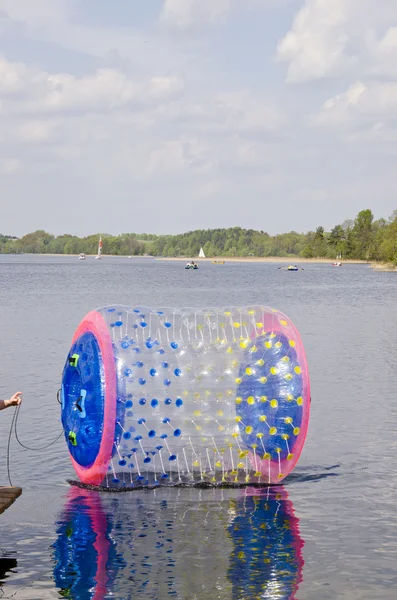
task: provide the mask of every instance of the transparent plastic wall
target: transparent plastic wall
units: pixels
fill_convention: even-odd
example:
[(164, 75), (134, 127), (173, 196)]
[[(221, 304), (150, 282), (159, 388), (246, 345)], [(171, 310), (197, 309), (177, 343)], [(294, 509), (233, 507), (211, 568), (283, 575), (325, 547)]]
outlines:
[(302, 450), (306, 436), (310, 409), (310, 385), (304, 349), (298, 332), (288, 317), (277, 310), (262, 306), (218, 309), (157, 309), (138, 307), (110, 306), (89, 313), (77, 329), (64, 369), (62, 385), (62, 420), (71, 458), (76, 472), (83, 483), (113, 487), (142, 487), (160, 485), (235, 485), (276, 483), (282, 481), (293, 469)]

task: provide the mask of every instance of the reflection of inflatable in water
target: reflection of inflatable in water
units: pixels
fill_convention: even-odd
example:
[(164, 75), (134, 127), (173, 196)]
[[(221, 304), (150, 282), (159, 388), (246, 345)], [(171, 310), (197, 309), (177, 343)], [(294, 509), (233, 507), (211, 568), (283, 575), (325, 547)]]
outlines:
[(250, 490), (243, 501), (236, 501), (235, 516), (229, 527), (229, 533), (233, 540), (233, 551), (231, 555), (228, 576), (233, 583), (233, 599), (258, 598), (280, 598), (293, 599), (301, 581), (303, 560), (302, 553), (303, 542), (299, 535), (298, 520), (294, 515), (293, 507), (283, 487), (264, 490)]
[(54, 579), (57, 586), (61, 591), (61, 596), (66, 598), (84, 600), (101, 600), (112, 587), (118, 570), (118, 559), (111, 535), (113, 526), (110, 516), (105, 514), (102, 508), (100, 497), (98, 493), (72, 488), (68, 496), (68, 502), (62, 514), (62, 518), (57, 527), (58, 540), (54, 545), (56, 565), (54, 571)]
[(61, 516), (57, 529), (58, 539), (54, 545), (54, 580), (63, 597), (75, 600), (97, 600), (112, 595), (128, 600), (174, 597), (183, 598), (214, 598), (215, 591), (219, 599), (248, 600), (259, 598), (294, 598), (302, 577), (302, 545), (297, 520), (285, 489), (281, 487), (260, 490), (249, 488), (243, 492), (230, 490), (159, 489), (154, 496), (129, 495), (103, 496), (77, 488), (71, 488), (68, 501)]
[(134, 487), (183, 484), (192, 485), (198, 484), (237, 486), (279, 483), (292, 471), (298, 460), (306, 438), (310, 407), (310, 387), (305, 352), (297, 330), (289, 319), (277, 310), (259, 306), (239, 308), (194, 310), (134, 308), (113, 306), (90, 312), (78, 327), (64, 368), (62, 384), (62, 422), (73, 465), (82, 483), (112, 487)]

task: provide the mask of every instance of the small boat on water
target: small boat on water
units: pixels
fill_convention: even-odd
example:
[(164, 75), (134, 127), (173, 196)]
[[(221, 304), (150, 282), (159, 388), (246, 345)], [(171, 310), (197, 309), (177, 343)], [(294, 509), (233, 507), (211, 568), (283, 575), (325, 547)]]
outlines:
[(97, 256), (96, 254), (95, 259), (98, 260), (102, 258), (102, 240), (101, 235), (99, 241)]
[(198, 257), (201, 258), (205, 258), (205, 254), (202, 247), (201, 246)]
[(335, 262), (331, 265), (337, 267), (341, 267), (342, 265), (342, 263), (340, 262)]
[(190, 261), (192, 262), (187, 263), (185, 267), (185, 269), (190, 270), (196, 270), (198, 269), (198, 265), (194, 261)]
[(221, 265), (225, 264), (225, 261), (219, 260), (214, 260), (213, 259), (212, 264), (223, 264)]
[(85, 253), (80, 253), (79, 258), (79, 260), (85, 260), (86, 258), (86, 257)]
[(296, 265), (289, 265), (288, 267), (282, 266), (284, 267), (278, 267), (279, 270), (295, 271), (304, 270), (303, 268), (300, 268)]

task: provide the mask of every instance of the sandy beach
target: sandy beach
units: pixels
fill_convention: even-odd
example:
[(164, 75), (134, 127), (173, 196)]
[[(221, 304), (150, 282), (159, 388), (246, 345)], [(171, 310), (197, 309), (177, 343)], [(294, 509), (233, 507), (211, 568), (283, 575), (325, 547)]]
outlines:
[[(213, 257), (211, 258), (194, 258), (195, 261), (199, 263), (206, 262), (223, 261), (226, 263), (236, 262), (257, 263), (277, 263), (292, 264), (315, 263), (333, 264), (334, 260), (326, 258), (309, 258), (291, 257), (287, 258), (283, 257)], [(191, 257), (155, 257), (156, 260), (165, 261), (188, 261), (192, 259)], [(351, 260), (347, 259), (342, 261), (342, 264), (368, 264), (367, 261), (357, 260)]]
[(372, 263), (370, 264), (371, 268), (372, 268), (379, 271), (390, 272), (397, 272), (397, 266), (395, 266), (391, 263), (384, 263), (378, 262), (380, 263)]

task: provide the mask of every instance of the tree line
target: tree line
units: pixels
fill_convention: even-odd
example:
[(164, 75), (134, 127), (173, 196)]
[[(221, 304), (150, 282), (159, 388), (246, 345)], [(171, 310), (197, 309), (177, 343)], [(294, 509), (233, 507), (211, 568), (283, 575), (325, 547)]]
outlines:
[[(206, 257), (282, 257), (327, 258), (334, 259), (340, 256), (343, 259), (377, 260), (397, 264), (397, 210), (387, 219), (375, 220), (371, 210), (367, 209), (359, 212), (354, 220), (348, 220), (327, 232), (321, 225), (314, 231), (303, 233), (292, 232), (271, 236), (263, 230), (244, 229), (240, 227), (220, 229), (197, 230), (177, 235), (160, 235), (127, 233), (116, 236), (102, 233), (103, 247), (103, 254), (124, 255), (147, 255), (169, 257), (183, 256), (189, 258), (197, 257), (202, 246)], [(93, 254), (97, 252), (99, 234), (81, 238), (67, 234), (56, 236), (40, 230), (19, 238), (0, 234), (0, 253)]]

